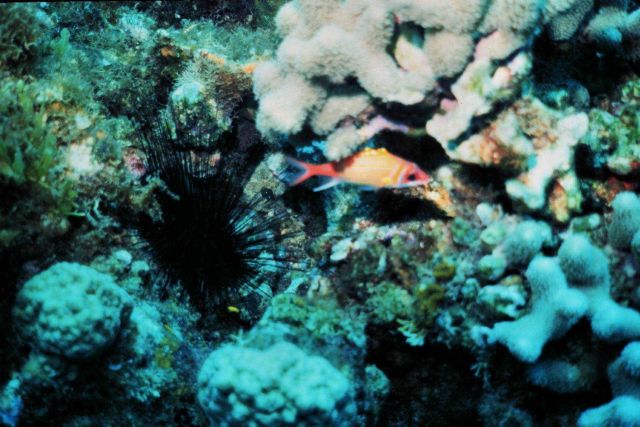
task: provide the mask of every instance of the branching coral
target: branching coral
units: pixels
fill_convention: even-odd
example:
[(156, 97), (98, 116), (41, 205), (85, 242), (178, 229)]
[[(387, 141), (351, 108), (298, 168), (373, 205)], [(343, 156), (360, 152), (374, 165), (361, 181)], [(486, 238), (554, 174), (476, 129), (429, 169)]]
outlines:
[(606, 257), (602, 250), (592, 244), (586, 236), (578, 234), (568, 236), (559, 249), (557, 258), (537, 257), (529, 264), (526, 275), (532, 290), (531, 309), (529, 313), (513, 322), (498, 322), (491, 330), (486, 331), (489, 342), (499, 342), (508, 347), (513, 354), (521, 360), (528, 362), (536, 361), (547, 341), (562, 336), (583, 316), (589, 317), (594, 335), (605, 342), (629, 341), (640, 337), (640, 313), (616, 302), (610, 294), (611, 280)]
[(595, 246), (583, 235), (572, 235), (567, 238), (558, 251), (558, 257), (564, 273), (573, 287), (581, 291), (588, 301), (589, 307), (587, 314), (591, 322), (591, 326), (594, 333), (598, 338), (610, 342), (626, 341), (640, 337), (640, 315), (637, 311), (617, 303), (610, 295), (611, 280), (606, 256), (602, 250)]
[(545, 6), (545, 18), (547, 31), (553, 40), (562, 41), (570, 39), (577, 31), (585, 18), (591, 11), (594, 5), (594, 0), (547, 0)]
[(617, 426), (634, 426), (640, 424), (640, 342), (632, 342), (625, 347), (619, 357), (609, 366), (608, 374), (614, 396), (612, 401), (604, 405), (584, 411), (578, 420), (578, 427)]
[(612, 53), (618, 56), (623, 56), (634, 61), (640, 60), (640, 9), (630, 10), (630, 2), (626, 1), (622, 1), (607, 5), (606, 3), (590, 21), (584, 32), (585, 36), (596, 45), (596, 47), (606, 53)]
[(532, 288), (532, 309), (528, 314), (513, 322), (498, 322), (489, 333), (489, 342), (499, 342), (507, 346), (514, 355), (521, 360), (528, 362), (534, 362), (539, 356), (545, 343), (551, 339), (561, 336), (583, 316), (587, 309), (587, 301), (578, 291), (569, 288), (565, 278), (556, 260), (548, 257), (538, 257), (533, 260), (527, 270), (526, 276)]
[(640, 198), (635, 194), (631, 192), (623, 192), (618, 194), (612, 203), (613, 213), (608, 232), (608, 239), (610, 244), (614, 247), (620, 249), (628, 249), (630, 246), (635, 234), (640, 230)]
[[(518, 177), (506, 180), (506, 192), (517, 205), (527, 210), (541, 210), (547, 203), (547, 190), (556, 183), (561, 183), (563, 190), (563, 197), (565, 205), (556, 204), (551, 206), (553, 215), (560, 221), (567, 221), (570, 213), (580, 210), (582, 197), (576, 182), (570, 178), (575, 175), (573, 163), (575, 147), (588, 130), (588, 118), (586, 114), (569, 111), (558, 111), (548, 108), (537, 99), (527, 97), (501, 112), (494, 121), (481, 131), (463, 140), (451, 139), (439, 132), (440, 142), (445, 146), (450, 157), (461, 162), (486, 166), (494, 166), (508, 173), (518, 173)], [(458, 118), (454, 115), (447, 119), (447, 115), (434, 117), (427, 125), (427, 129), (444, 120), (439, 126), (447, 133), (455, 128)]]

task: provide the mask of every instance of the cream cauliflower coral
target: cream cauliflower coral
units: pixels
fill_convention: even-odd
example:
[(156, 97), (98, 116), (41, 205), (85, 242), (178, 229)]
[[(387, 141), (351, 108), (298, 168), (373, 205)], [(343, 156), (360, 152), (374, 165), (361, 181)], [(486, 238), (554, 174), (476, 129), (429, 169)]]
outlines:
[(527, 68), (527, 59), (519, 58), (514, 71), (502, 65), (517, 50), (527, 50), (528, 42), (540, 27), (545, 26), (559, 39), (570, 37), (592, 7), (590, 0), (556, 0), (544, 1), (516, 0), (382, 0), (373, 2), (366, 0), (294, 0), (285, 4), (275, 17), (278, 30), (283, 39), (273, 59), (257, 66), (254, 76), (254, 92), (259, 102), (256, 124), (260, 132), (270, 139), (299, 133), (307, 123), (316, 134), (327, 137), (325, 155), (333, 160), (345, 157), (370, 136), (366, 128), (376, 109), (387, 102), (417, 107), (420, 112), (426, 106), (437, 107), (442, 95), (441, 80), (462, 74), (477, 80), (479, 73), (492, 82), (490, 94), (464, 110), (462, 126), (466, 127), (471, 119), (497, 100), (505, 97), (505, 88), (518, 85), (520, 79), (510, 75)]

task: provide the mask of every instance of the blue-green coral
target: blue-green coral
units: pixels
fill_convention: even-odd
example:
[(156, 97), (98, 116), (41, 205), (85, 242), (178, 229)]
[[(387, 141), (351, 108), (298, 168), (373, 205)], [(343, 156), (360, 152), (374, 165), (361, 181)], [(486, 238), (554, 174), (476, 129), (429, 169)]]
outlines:
[(284, 341), (262, 350), (227, 345), (211, 353), (198, 374), (198, 400), (209, 420), (211, 426), (308, 426), (322, 425), (347, 427), (353, 425), (356, 409), (352, 387), (348, 378), (324, 358), (307, 354), (294, 344)]
[(19, 292), (14, 309), (14, 316), (24, 338), (35, 350), (72, 359), (85, 359), (93, 357), (104, 351), (113, 343), (130, 312), (130, 303), (125, 292), (118, 287), (110, 276), (83, 265), (72, 263), (58, 263), (28, 280)]

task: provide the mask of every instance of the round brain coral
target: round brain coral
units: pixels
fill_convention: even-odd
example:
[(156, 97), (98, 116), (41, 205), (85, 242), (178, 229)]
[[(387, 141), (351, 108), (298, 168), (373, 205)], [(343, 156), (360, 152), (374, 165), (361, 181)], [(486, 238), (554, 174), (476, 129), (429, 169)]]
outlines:
[(23, 337), (35, 348), (43, 352), (73, 359), (86, 359), (101, 353), (112, 344), (130, 312), (129, 296), (117, 286), (111, 276), (101, 273), (90, 267), (75, 263), (62, 262), (56, 264), (28, 280), (18, 294), (13, 314)]
[(265, 350), (247, 348), (231, 345), (223, 347), (211, 353), (199, 372), (197, 398), (212, 426), (354, 426), (356, 409), (351, 384), (347, 377), (322, 357), (309, 355), (292, 343), (280, 342)]

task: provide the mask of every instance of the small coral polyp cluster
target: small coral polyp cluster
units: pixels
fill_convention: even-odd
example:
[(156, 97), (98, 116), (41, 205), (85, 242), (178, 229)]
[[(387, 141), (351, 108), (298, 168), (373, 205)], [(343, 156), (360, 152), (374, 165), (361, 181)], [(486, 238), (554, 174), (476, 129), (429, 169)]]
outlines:
[[(640, 2), (636, 0), (247, 0), (237, 1), (0, 4), (0, 334), (0, 424), (80, 426), (298, 426), (517, 425), (640, 426)], [(343, 184), (315, 194), (304, 184), (291, 189), (283, 183), (288, 156), (310, 163), (343, 162), (366, 148), (384, 148), (428, 173), (428, 185), (367, 191)]]

